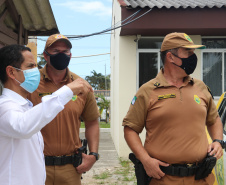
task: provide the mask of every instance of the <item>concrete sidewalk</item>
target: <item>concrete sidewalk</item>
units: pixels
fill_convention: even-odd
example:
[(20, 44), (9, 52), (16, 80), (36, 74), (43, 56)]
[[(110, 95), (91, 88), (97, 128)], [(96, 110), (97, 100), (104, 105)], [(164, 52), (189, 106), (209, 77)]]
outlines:
[[(100, 158), (89, 171), (82, 175), (83, 179), (82, 180), (82, 185), (97, 185), (101, 184), (112, 185), (135, 185), (136, 183), (134, 179), (135, 179), (134, 168), (132, 162), (128, 169), (125, 169), (120, 163), (120, 161), (117, 153), (110, 133), (110, 129), (100, 129), (100, 137), (99, 150)], [(85, 138), (84, 133), (84, 129), (80, 129), (80, 138), (83, 139)]]
[[(110, 132), (110, 129), (101, 129), (100, 132), (100, 137), (99, 150), (100, 158), (94, 165), (92, 169), (103, 167), (112, 167), (119, 166), (119, 162), (118, 155), (115, 148)], [(80, 138), (83, 139), (85, 138), (84, 129), (80, 129)]]

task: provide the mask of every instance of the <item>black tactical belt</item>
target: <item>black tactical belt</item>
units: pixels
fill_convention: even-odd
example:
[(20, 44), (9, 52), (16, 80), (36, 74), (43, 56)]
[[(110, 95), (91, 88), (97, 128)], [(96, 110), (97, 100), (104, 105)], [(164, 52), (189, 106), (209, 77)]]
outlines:
[(78, 156), (75, 153), (74, 155), (68, 156), (45, 156), (45, 165), (48, 166), (59, 165), (57, 166), (69, 164), (73, 164), (75, 160), (76, 160)]
[(189, 166), (191, 165), (185, 165), (187, 164), (183, 165), (175, 164), (176, 165), (171, 165), (167, 167), (161, 166), (160, 167), (160, 168), (164, 173), (168, 175), (175, 176), (184, 177), (191, 176), (195, 175), (196, 171), (198, 167), (198, 166), (194, 165), (196, 164)]

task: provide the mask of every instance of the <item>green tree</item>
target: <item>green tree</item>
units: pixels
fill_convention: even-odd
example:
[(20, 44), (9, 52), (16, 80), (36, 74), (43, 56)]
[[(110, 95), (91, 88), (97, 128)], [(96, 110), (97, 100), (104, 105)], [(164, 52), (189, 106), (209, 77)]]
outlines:
[(99, 100), (99, 98), (101, 99), (97, 102), (98, 108), (99, 106), (99, 110), (100, 116), (102, 114), (103, 110), (106, 110), (106, 113), (105, 122), (107, 123), (108, 114), (107, 113), (109, 111), (110, 105), (110, 100), (108, 100), (102, 95), (97, 95)]
[(39, 54), (38, 57), (39, 58), (38, 65), (44, 67), (44, 66), (47, 62), (44, 58), (42, 54)]
[[(107, 75), (105, 80), (105, 76), (100, 73), (98, 73), (94, 70), (90, 72), (93, 74), (91, 76), (87, 76), (86, 75), (85, 80), (88, 81), (91, 86), (96, 90), (110, 90), (110, 75)], [(106, 82), (106, 86), (105, 84)]]

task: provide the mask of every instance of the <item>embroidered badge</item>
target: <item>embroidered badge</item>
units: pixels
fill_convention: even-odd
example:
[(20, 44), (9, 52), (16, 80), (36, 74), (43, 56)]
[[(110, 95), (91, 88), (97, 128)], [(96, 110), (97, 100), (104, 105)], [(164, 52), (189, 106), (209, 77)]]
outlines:
[(168, 94), (164, 95), (160, 95), (158, 96), (158, 100), (166, 99), (171, 98), (176, 98), (176, 94)]
[(39, 93), (38, 96), (41, 97), (48, 95), (49, 95), (53, 94), (50, 92), (46, 92), (48, 93)]
[(186, 34), (184, 34), (185, 38), (190, 42), (193, 42), (190, 37)]
[(77, 95), (76, 95), (72, 97), (72, 101), (75, 101), (77, 99)]
[(131, 104), (134, 105), (137, 99), (137, 97), (135, 95), (134, 98), (132, 100)]
[(57, 39), (66, 38), (66, 37), (60, 34), (59, 34), (54, 37)]
[(201, 102), (200, 98), (196, 95), (194, 95), (194, 99), (196, 103), (200, 104)]

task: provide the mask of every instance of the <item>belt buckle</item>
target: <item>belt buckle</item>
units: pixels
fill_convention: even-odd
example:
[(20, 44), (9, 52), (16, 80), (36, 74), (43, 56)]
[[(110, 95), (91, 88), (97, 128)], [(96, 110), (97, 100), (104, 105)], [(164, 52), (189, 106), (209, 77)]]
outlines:
[(54, 156), (53, 159), (53, 165), (61, 165), (62, 161), (60, 160), (62, 160), (61, 156)]
[(187, 167), (191, 167), (195, 164), (187, 164)]

